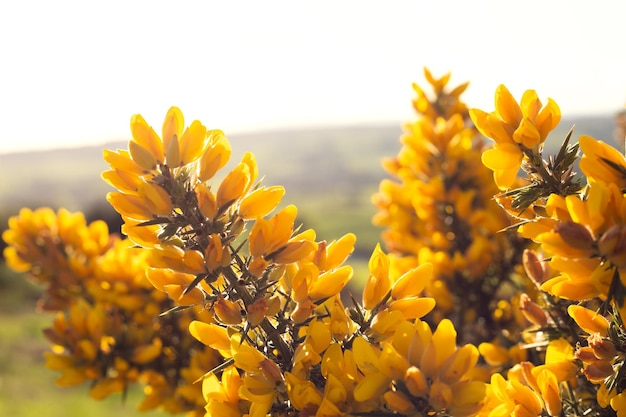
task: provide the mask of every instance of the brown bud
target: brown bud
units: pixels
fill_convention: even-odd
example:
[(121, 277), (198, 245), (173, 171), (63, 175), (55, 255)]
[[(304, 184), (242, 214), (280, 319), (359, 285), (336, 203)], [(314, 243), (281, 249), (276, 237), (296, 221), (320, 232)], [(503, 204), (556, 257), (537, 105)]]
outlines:
[(593, 383), (600, 383), (615, 372), (610, 362), (606, 361), (599, 361), (594, 363), (591, 363), (584, 367), (583, 372), (589, 381)]
[(599, 360), (596, 356), (592, 348), (588, 346), (584, 346), (586, 347), (579, 347), (576, 351), (574, 355), (576, 359), (580, 360), (586, 364), (598, 362)]
[(598, 333), (593, 333), (587, 339), (589, 346), (593, 351), (594, 355), (599, 359), (604, 360), (611, 360), (616, 356), (617, 350), (614, 344), (609, 340), (604, 338)]
[(544, 282), (549, 278), (549, 274), (548, 267), (546, 262), (542, 262), (534, 251), (527, 249), (525, 249), (523, 253), (523, 266), (525, 271), (528, 276), (536, 285), (540, 285)]
[(220, 295), (214, 304), (215, 313), (219, 321), (224, 324), (235, 325), (240, 324), (242, 320), (241, 309), (240, 305), (236, 302), (231, 301), (224, 298)]
[(247, 313), (247, 320), (252, 326), (256, 326), (260, 324), (266, 316), (268, 308), (268, 300), (264, 298), (259, 298), (250, 305), (248, 306)]
[(263, 374), (269, 381), (278, 382), (283, 381), (284, 379), (283, 375), (280, 369), (276, 363), (268, 359), (265, 359), (259, 363), (259, 368)]
[(573, 248), (583, 250), (588, 250), (592, 248), (594, 240), (593, 235), (589, 228), (581, 224), (569, 221), (558, 224), (555, 228), (555, 232), (560, 235), (563, 240), (570, 246)]
[(522, 294), (520, 297), (520, 305), (519, 307), (526, 319), (532, 323), (542, 327), (547, 324), (547, 315), (539, 305), (530, 299), (530, 297), (526, 294)]
[(598, 242), (598, 247), (600, 254), (606, 257), (614, 264), (618, 266), (626, 266), (626, 227), (619, 225), (614, 225), (602, 234), (602, 235)]

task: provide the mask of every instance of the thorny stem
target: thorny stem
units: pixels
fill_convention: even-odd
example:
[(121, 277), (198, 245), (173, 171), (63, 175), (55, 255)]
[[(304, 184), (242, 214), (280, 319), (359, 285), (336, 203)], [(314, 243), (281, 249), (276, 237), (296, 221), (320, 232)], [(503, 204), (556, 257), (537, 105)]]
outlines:
[[(288, 369), (288, 367), (291, 363), (292, 355), (292, 351), (282, 337), (279, 331), (271, 324), (267, 318), (264, 318), (260, 324), (261, 327), (269, 339), (278, 350), (281, 356), (280, 360), (284, 369)], [(236, 293), (244, 303), (246, 308), (253, 304), (254, 298), (245, 286), (238, 284), (239, 278), (235, 272), (230, 267), (226, 267), (222, 271), (224, 275)]]
[(546, 168), (543, 159), (541, 158), (541, 154), (534, 152), (530, 149), (526, 148), (523, 148), (523, 153), (527, 156), (533, 167), (537, 172), (542, 179), (550, 187), (550, 191), (561, 195), (561, 181), (549, 173)]

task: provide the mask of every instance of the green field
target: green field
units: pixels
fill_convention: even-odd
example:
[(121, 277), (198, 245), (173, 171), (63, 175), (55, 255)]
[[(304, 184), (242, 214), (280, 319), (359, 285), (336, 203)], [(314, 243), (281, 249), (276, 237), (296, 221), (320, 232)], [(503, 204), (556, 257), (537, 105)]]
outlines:
[[(367, 277), (366, 261), (379, 238), (380, 230), (370, 224), (375, 211), (369, 200), (385, 174), (380, 165), (381, 158), (395, 155), (401, 146), (398, 141), (401, 131), (400, 126), (390, 125), (267, 132), (228, 135), (233, 147), (232, 168), (246, 150), (256, 154), (260, 173), (266, 185), (284, 184), (287, 192), (282, 203), (298, 205), (300, 222), (317, 231), (318, 239), (332, 240), (350, 231), (357, 235), (357, 248), (349, 263), (355, 267), (355, 282), (363, 282)], [(97, 403), (87, 396), (88, 386), (82, 386), (72, 389), (61, 389), (54, 386), (55, 373), (44, 368), (42, 354), (48, 347), (40, 331), (52, 321), (52, 316), (33, 312), (38, 290), (21, 277), (0, 266), (0, 415), (25, 417), (124, 416), (161, 416), (161, 413), (139, 413), (134, 410), (140, 393), (131, 392), (125, 405), (119, 395)], [(0, 211), (1, 229), (5, 229), (7, 217), (17, 213), (20, 207), (52, 206), (85, 211), (90, 219), (117, 217), (103, 199), (109, 188), (100, 178), (100, 173), (107, 168), (102, 159), (102, 146), (81, 149), (0, 155)], [(582, 134), (589, 134), (608, 142), (612, 140), (612, 115), (604, 117), (587, 117), (576, 120), (575, 139)], [(547, 144), (549, 154), (556, 148), (574, 122), (564, 121)], [(125, 143), (114, 143), (109, 148), (126, 147)], [(359, 284), (352, 291), (359, 295)]]

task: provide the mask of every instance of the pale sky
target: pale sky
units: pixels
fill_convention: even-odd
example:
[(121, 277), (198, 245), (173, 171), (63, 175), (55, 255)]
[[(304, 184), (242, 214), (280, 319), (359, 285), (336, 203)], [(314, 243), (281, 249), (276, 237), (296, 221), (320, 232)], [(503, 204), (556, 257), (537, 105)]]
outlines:
[(128, 138), (130, 115), (140, 112), (159, 133), (166, 110), (174, 104), (181, 108), (188, 123), (197, 118), (209, 128), (220, 128), (227, 133), (264, 129), (324, 125), (398, 123), (414, 119), (411, 82), (425, 83), (421, 69), (427, 65), (437, 77), (451, 71), (453, 84), (471, 81), (465, 99), (470, 106), (492, 111), (494, 89), (503, 82), (518, 99), (525, 89), (535, 89), (543, 100), (550, 96), (558, 102), (564, 115), (614, 113), (626, 104), (626, 34), (624, 24), (626, 1), (529, 0), (516, 2), (476, 0), (443, 1), (369, 0), (267, 1), (54, 1), (3, 1), (0, 6), (0, 153), (93, 144)]

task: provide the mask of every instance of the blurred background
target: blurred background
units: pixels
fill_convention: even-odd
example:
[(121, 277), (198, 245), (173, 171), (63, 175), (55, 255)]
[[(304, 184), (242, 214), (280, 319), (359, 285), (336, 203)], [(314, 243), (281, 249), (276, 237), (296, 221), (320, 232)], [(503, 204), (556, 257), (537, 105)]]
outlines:
[[(623, 27), (626, 3), (611, 0), (592, 6), (587, 2), (565, 1), (513, 3), (481, 0), (428, 2), (402, 1), (388, 2), (360, 1), (330, 2), (245, 1), (236, 3), (139, 1), (125, 2), (26, 1), (0, 4), (0, 121), (3, 127), (0, 142), (0, 231), (20, 208), (46, 206), (83, 211), (89, 220), (105, 219), (113, 231), (119, 230), (120, 220), (103, 198), (110, 189), (99, 177), (107, 167), (102, 158), (102, 150), (127, 147), (130, 115), (140, 112), (158, 132), (167, 109), (174, 104), (184, 112), (187, 124), (198, 118), (209, 128), (223, 129), (234, 148), (229, 169), (248, 151), (255, 153), (265, 185), (285, 185), (287, 192), (283, 202), (297, 204), (301, 223), (316, 230), (319, 239), (333, 240), (350, 231), (357, 235), (357, 249), (352, 259), (357, 281), (366, 279), (366, 262), (381, 233), (370, 223), (374, 210), (369, 199), (385, 176), (380, 161), (399, 152), (402, 123), (414, 120), (412, 81), (426, 87), (422, 71), (425, 65), (438, 77), (452, 71), (451, 85), (471, 81), (464, 99), (470, 106), (492, 111), (494, 89), (503, 82), (518, 99), (526, 88), (536, 89), (541, 99), (555, 98), (563, 113), (563, 122), (546, 143), (548, 153), (559, 146), (567, 131), (575, 124), (574, 139), (585, 133), (622, 147), (615, 139), (616, 116), (625, 109), (626, 83), (622, 65)], [(11, 272), (0, 261), (0, 416), (136, 416), (133, 391), (125, 403), (118, 395), (100, 403), (87, 398), (88, 386), (66, 389), (55, 388), (55, 373), (44, 368), (42, 353), (49, 348), (40, 331), (51, 323), (53, 317), (33, 311), (40, 290), (22, 276)]]

